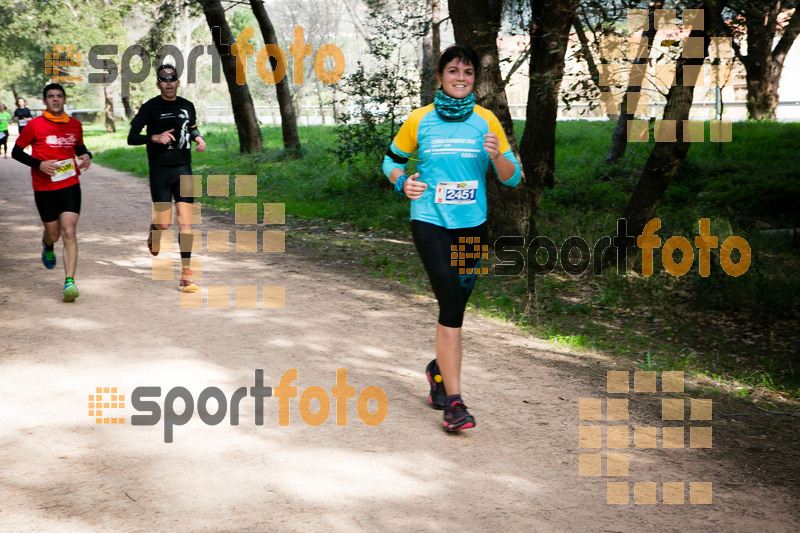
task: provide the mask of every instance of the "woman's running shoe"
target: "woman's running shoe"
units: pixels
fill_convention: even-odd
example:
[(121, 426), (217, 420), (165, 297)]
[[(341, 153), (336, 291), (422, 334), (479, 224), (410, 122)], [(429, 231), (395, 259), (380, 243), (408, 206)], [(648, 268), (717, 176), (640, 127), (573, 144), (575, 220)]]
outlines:
[(443, 428), (447, 431), (456, 431), (475, 427), (475, 421), (473, 416), (467, 412), (467, 407), (460, 401), (454, 401), (449, 407), (445, 408), (443, 424)]
[(426, 367), (426, 376), (430, 386), (430, 392), (428, 398), (429, 403), (433, 409), (441, 410), (445, 408), (447, 397), (444, 384), (437, 365), (436, 364), (436, 359), (433, 359)]

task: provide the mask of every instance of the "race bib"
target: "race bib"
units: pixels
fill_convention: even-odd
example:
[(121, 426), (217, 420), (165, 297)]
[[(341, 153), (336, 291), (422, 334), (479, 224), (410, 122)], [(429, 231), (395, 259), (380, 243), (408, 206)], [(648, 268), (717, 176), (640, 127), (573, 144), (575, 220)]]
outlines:
[(28, 123), (28, 119), (20, 119), (19, 121), (19, 125), (20, 127), (24, 127)]
[(55, 175), (51, 176), (51, 181), (56, 182), (75, 176), (76, 174), (75, 161), (71, 158), (69, 159), (61, 160), (56, 163), (57, 167)]
[(435, 203), (440, 204), (471, 204), (476, 202), (476, 194), (478, 187), (478, 181), (464, 181), (460, 182), (438, 182), (435, 195)]

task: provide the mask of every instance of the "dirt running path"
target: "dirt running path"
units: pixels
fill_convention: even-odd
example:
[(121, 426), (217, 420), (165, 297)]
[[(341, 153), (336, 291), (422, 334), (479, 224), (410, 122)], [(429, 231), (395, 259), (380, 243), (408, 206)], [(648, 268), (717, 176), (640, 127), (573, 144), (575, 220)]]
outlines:
[[(401, 285), (311, 262), (290, 239), (285, 254), (204, 254), (202, 285), (285, 285), (285, 309), (180, 309), (176, 281), (151, 281), (151, 258), (143, 244), (150, 210), (146, 181), (96, 166), (83, 178), (84, 206), (79, 226), (80, 259), (77, 281), (82, 295), (74, 305), (61, 303), (62, 262), (51, 272), (40, 263), (40, 229), (26, 169), (10, 159), (0, 161), (0, 455), (0, 530), (5, 531), (490, 531), (790, 531), (796, 527), (798, 500), (790, 491), (742, 474), (735, 455), (712, 449), (643, 449), (611, 450), (630, 455), (628, 477), (579, 477), (579, 454), (608, 452), (579, 448), (578, 411), (579, 398), (604, 398), (605, 372), (616, 368), (610, 360), (568, 353), (524, 336), (511, 326), (470, 313), (465, 322), (465, 398), (477, 420), (477, 428), (453, 436), (440, 431), (441, 413), (428, 408), (423, 370), (432, 353), (436, 302), (414, 297)], [(254, 425), (254, 399), (241, 400), (241, 424), (204, 425), (196, 414), (188, 424), (175, 428), (174, 443), (164, 443), (164, 425), (131, 426), (131, 405), (107, 414), (127, 417), (125, 425), (96, 425), (87, 412), (87, 397), (99, 386), (114, 386), (127, 396), (138, 386), (162, 386), (160, 406), (171, 388), (185, 386), (196, 399), (205, 387), (218, 386), (229, 399), (238, 387), (253, 387), (255, 369), (263, 369), (265, 385), (276, 386), (286, 369), (298, 368), (298, 391), (317, 384), (330, 393), (338, 368), (346, 368), (357, 393), (367, 386), (379, 386), (389, 398), (389, 412), (383, 424), (369, 428), (358, 419), (355, 400), (349, 400), (346, 427), (335, 425), (335, 404), (326, 423), (312, 428), (299, 417), (298, 398), (291, 399), (290, 426), (278, 426), (278, 399), (266, 397), (263, 426)], [(685, 481), (685, 505), (663, 505), (659, 482), (656, 505), (633, 504), (633, 482)], [(639, 405), (631, 394), (630, 426), (662, 426), (660, 411)], [(630, 505), (606, 504), (606, 481), (630, 482)], [(713, 482), (713, 504), (689, 505), (689, 482)], [(225, 217), (205, 217), (203, 229), (229, 230)]]

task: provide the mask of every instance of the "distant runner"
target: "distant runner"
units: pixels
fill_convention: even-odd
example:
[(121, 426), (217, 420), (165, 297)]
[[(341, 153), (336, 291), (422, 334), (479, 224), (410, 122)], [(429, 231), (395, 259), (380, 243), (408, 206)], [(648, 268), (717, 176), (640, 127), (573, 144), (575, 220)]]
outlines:
[(18, 124), (19, 130), (19, 134), (21, 134), (24, 128), (32, 118), (31, 112), (26, 106), (26, 102), (24, 98), (18, 98), (16, 104), (17, 108), (14, 113), (13, 118)]
[(7, 160), (7, 151), (8, 149), (7, 144), (9, 136), (9, 130), (8, 132), (9, 123), (11, 116), (6, 109), (5, 104), (0, 103), (0, 146), (2, 146), (3, 157)]
[[(63, 86), (52, 82), (43, 89), (45, 109), (43, 115), (31, 120), (17, 140), (12, 152), (13, 158), (31, 167), (35, 202), (44, 226), (42, 242), (42, 262), (47, 269), (54, 269), (56, 265), (54, 244), (62, 236), (65, 277), (63, 301), (72, 302), (80, 295), (74, 279), (77, 264), (78, 252), (76, 230), (81, 204), (81, 192), (79, 181), (81, 170), (87, 170), (91, 164), (91, 153), (85, 148), (81, 123), (65, 114), (66, 95)], [(23, 149), (32, 145), (32, 154), (28, 156)]]
[[(191, 141), (197, 142), (196, 151), (203, 152), (207, 144), (198, 130), (195, 109), (190, 101), (177, 96), (177, 90), (180, 85), (175, 67), (166, 63), (158, 67), (156, 85), (162, 94), (144, 103), (132, 121), (128, 139), (130, 145), (146, 145), (150, 174), (150, 186), (152, 202), (156, 205), (157, 223), (151, 223), (147, 243), (152, 256), (159, 255), (160, 243), (153, 241), (153, 230), (167, 230), (171, 222), (171, 210), (165, 210), (163, 206), (175, 201), (181, 237), (181, 278), (179, 284), (180, 291), (195, 292), (200, 288), (192, 278), (191, 263), (191, 249), (193, 238), (191, 231), (191, 205), (194, 200), (192, 196), (181, 196), (180, 175), (191, 175)], [(140, 134), (146, 126), (147, 134)]]

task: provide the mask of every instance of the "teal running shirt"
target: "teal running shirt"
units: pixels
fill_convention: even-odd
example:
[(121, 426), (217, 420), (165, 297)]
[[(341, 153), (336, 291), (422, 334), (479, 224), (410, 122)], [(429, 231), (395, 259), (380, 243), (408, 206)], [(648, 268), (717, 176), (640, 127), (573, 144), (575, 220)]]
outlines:
[(490, 162), (489, 154), (483, 148), (483, 135), (494, 131), (499, 141), (499, 151), (517, 167), (514, 175), (503, 184), (516, 187), (520, 180), (520, 168), (499, 121), (491, 111), (476, 105), (467, 119), (461, 122), (444, 121), (435, 110), (434, 105), (430, 105), (414, 110), (398, 132), (390, 147), (393, 158), (388, 153), (384, 158), (382, 168), (387, 177), (394, 168), (404, 169), (405, 162), (414, 152), (418, 153), (417, 170), (419, 174), (418, 180), (429, 185), (420, 198), (411, 202), (410, 219), (426, 222), (450, 229), (474, 227), (486, 222), (487, 208), (485, 176)]

